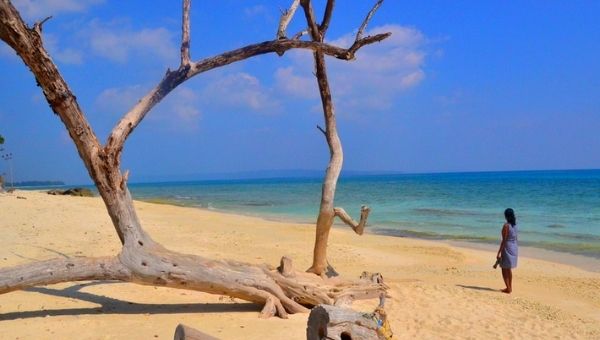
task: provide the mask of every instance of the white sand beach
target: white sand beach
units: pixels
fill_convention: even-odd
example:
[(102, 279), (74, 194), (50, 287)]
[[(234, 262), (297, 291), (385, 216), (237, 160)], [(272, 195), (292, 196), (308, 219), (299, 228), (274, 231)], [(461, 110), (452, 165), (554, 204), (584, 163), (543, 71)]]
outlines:
[[(492, 269), (495, 252), (421, 240), (374, 235), (356, 236), (351, 230), (335, 228), (330, 238), (329, 259), (343, 276), (358, 277), (363, 270), (382, 273), (390, 289), (386, 306), (395, 338), (440, 339), (600, 339), (600, 273), (561, 263), (521, 257), (514, 273), (514, 292), (510, 296), (499, 292), (503, 286), (499, 270)], [(260, 306), (227, 297), (198, 292), (114, 282), (72, 282), (18, 291), (0, 295), (0, 339), (172, 339), (176, 324), (183, 323), (222, 339), (304, 339), (308, 314), (295, 314), (286, 320), (277, 318), (259, 319)], [(52, 196), (36, 191), (17, 191), (11, 194), (0, 194), (0, 263), (2, 267), (65, 256), (113, 256), (120, 250), (120, 243), (100, 198)], [(135, 202), (144, 226), (151, 236), (168, 248), (213, 258), (227, 258), (253, 263), (277, 264), (282, 255), (292, 257), (296, 268), (308, 268), (312, 253), (314, 230), (312, 225), (277, 222), (257, 218), (175, 206)], [(356, 310), (371, 311), (378, 301), (361, 301), (354, 304)]]

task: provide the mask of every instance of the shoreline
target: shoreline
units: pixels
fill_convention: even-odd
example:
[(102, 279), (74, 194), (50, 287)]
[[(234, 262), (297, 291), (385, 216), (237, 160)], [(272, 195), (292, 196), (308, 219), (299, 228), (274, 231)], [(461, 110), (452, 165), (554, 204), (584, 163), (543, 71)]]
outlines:
[[(573, 266), (587, 271), (600, 273), (600, 258), (564, 251), (555, 251), (544, 248), (527, 245), (519, 245), (519, 257), (524, 257), (567, 265)], [(402, 235), (395, 235), (392, 230), (387, 228), (383, 231), (378, 232), (376, 228), (371, 228), (368, 224), (365, 228), (365, 234), (379, 235), (384, 237), (399, 238), (428, 241), (434, 243), (447, 244), (455, 247), (487, 251), (491, 252), (491, 258), (490, 262), (493, 264), (495, 255), (497, 251), (499, 244), (494, 244), (489, 242), (473, 240), (460, 240), (440, 237), (438, 238), (432, 238)], [(279, 215), (265, 216), (261, 214), (246, 213), (238, 211), (234, 211), (190, 205), (180, 204), (166, 200), (155, 200), (151, 199), (143, 200), (134, 199), (134, 201), (155, 204), (161, 204), (185, 208), (198, 209), (204, 211), (240, 217), (246, 217), (255, 218), (271, 222), (287, 224), (295, 224), (304, 225), (308, 227), (314, 227), (314, 224), (303, 220), (296, 220), (292, 218)], [(333, 227), (334, 228), (343, 230), (348, 228), (345, 224), (335, 221)]]
[[(497, 338), (570, 338), (597, 339), (600, 334), (600, 274), (569, 265), (523, 257), (515, 274), (514, 292), (509, 295), (499, 292), (503, 286), (499, 271), (491, 269), (493, 252), (452, 245), (439, 241), (394, 237), (368, 233), (359, 237), (346, 227), (332, 228), (327, 256), (338, 272), (348, 279), (357, 278), (365, 271), (382, 273), (389, 289), (385, 307), (395, 337), (402, 338)], [(262, 306), (230, 297), (189, 290), (139, 285), (129, 282), (101, 281), (63, 282), (0, 294), (0, 339), (76, 338), (95, 339), (170, 339), (177, 324), (184, 323), (221, 339), (262, 339), (266, 338), (305, 339), (308, 314), (293, 314), (286, 320), (274, 318), (264, 320), (257, 318)], [(260, 266), (278, 264), (282, 256), (290, 257), (296, 270), (310, 267), (314, 240), (314, 225), (269, 221), (262, 218), (196, 208), (134, 201), (136, 211), (147, 233), (167, 249), (210, 259), (236, 261)], [(60, 257), (95, 257), (116, 256), (122, 247), (101, 198), (54, 196), (38, 192), (19, 191), (0, 195), (0, 229), (0, 269)], [(352, 307), (355, 311), (372, 312), (379, 300), (355, 301)]]
[[(566, 251), (548, 250), (550, 249), (528, 245), (519, 245), (519, 257), (523, 257), (572, 266), (591, 272), (600, 273), (600, 258)], [(497, 244), (484, 241), (455, 239), (440, 237), (422, 237), (402, 234), (402, 229), (398, 234), (394, 234), (394, 230), (387, 228), (383, 228), (378, 232), (378, 228), (370, 228), (369, 224), (365, 228), (365, 234), (376, 235), (386, 237), (428, 241), (434, 243), (445, 244), (460, 248), (473, 249), (492, 253), (490, 262), (493, 263), (500, 239)], [(227, 215), (245, 218), (254, 218), (274, 223), (303, 225), (307, 227), (314, 227), (314, 224), (302, 219), (296, 219), (275, 214), (266, 216), (259, 213), (246, 213), (242, 211), (236, 211), (182, 204), (165, 199), (160, 198), (138, 199), (134, 198), (134, 202), (141, 202), (151, 204), (164, 205), (182, 208), (186, 208)], [(348, 229), (346, 225), (338, 221), (334, 221), (333, 228), (341, 230)], [(20, 190), (36, 192), (46, 194), (46, 190), (41, 189), (37, 190), (23, 189), (18, 189)], [(101, 199), (98, 195), (93, 197)]]
[[(600, 273), (600, 260), (594, 257), (557, 251), (547, 250), (548, 249), (519, 245), (519, 257), (541, 260), (553, 263), (562, 264), (572, 266), (591, 272)], [(494, 245), (486, 243), (464, 241), (446, 240), (440, 240), (440, 242), (456, 247), (473, 249), (485, 251), (489, 251), (491, 255), (490, 260), (490, 265), (493, 264), (494, 257), (497, 252), (499, 245)]]
[[(533, 258), (571, 265), (594, 272), (600, 272), (600, 253), (570, 251), (564, 247), (559, 250), (552, 249), (552, 243), (545, 246), (538, 246), (533, 242), (521, 242), (518, 247), (522, 250), (520, 255)], [(367, 225), (365, 229), (367, 233), (398, 238), (405, 238), (438, 242), (473, 249), (485, 250), (495, 253), (500, 240), (493, 241), (486, 237), (480, 239), (474, 238), (455, 237), (445, 234), (434, 234), (428, 235), (419, 231), (378, 227)], [(298, 217), (275, 213), (266, 213), (237, 210), (232, 210), (188, 204), (158, 196), (139, 199), (134, 197), (134, 201), (196, 209), (244, 217), (258, 218), (267, 221), (281, 223), (303, 224), (309, 226), (314, 226), (314, 222), (309, 222), (310, 218)], [(336, 220), (333, 227), (343, 229), (347, 226)], [(27, 189), (22, 190), (46, 193), (44, 189)], [(556, 243), (557, 246), (566, 246), (568, 243)]]

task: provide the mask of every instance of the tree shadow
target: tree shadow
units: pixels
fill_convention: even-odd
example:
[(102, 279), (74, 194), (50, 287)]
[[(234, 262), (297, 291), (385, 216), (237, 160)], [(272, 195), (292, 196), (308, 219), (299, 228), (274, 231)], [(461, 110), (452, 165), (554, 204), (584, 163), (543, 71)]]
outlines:
[(12, 312), (0, 314), (0, 321), (51, 316), (78, 315), (117, 314), (167, 314), (190, 313), (208, 313), (261, 311), (261, 306), (251, 303), (190, 303), (168, 304), (136, 303), (80, 291), (80, 289), (94, 285), (120, 283), (120, 281), (94, 281), (89, 283), (79, 284), (62, 289), (53, 289), (42, 287), (34, 287), (26, 289), (24, 291), (33, 292), (67, 298), (71, 298), (98, 304), (98, 307), (73, 308), (27, 311)]
[(488, 291), (499, 292), (500, 290), (487, 287), (473, 286), (457, 284), (456, 286), (468, 289), (478, 290), (483, 291)]

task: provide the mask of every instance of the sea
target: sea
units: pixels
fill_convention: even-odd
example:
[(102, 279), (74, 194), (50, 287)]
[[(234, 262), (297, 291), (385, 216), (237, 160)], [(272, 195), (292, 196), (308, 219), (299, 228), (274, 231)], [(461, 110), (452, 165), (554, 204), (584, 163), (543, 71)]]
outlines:
[[(519, 237), (520, 245), (600, 259), (600, 170), (564, 170), (558, 171), (532, 171), (365, 175), (342, 176), (338, 182), (335, 205), (346, 209), (348, 213), (358, 220), (361, 204), (372, 208), (366, 232), (393, 236), (490, 244), (498, 244), (504, 219), (503, 213), (506, 208), (514, 208), (520, 230)], [(321, 178), (268, 178), (260, 179), (192, 181), (129, 184), (133, 199), (262, 217), (269, 219), (315, 224), (321, 193)]]

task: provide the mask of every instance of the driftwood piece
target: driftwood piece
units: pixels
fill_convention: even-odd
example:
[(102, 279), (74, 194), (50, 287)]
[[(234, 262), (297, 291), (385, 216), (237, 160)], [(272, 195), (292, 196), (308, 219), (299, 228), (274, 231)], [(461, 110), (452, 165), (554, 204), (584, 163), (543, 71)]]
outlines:
[(341, 340), (350, 339), (354, 340), (381, 339), (391, 339), (392, 334), (388, 324), (382, 307), (378, 307), (374, 313), (364, 313), (355, 311), (350, 309), (327, 305), (320, 305), (312, 309), (307, 324), (307, 340), (317, 340), (328, 339)]
[(174, 340), (219, 340), (218, 338), (214, 337), (196, 329), (182, 324), (179, 324), (176, 328), (174, 336)]

